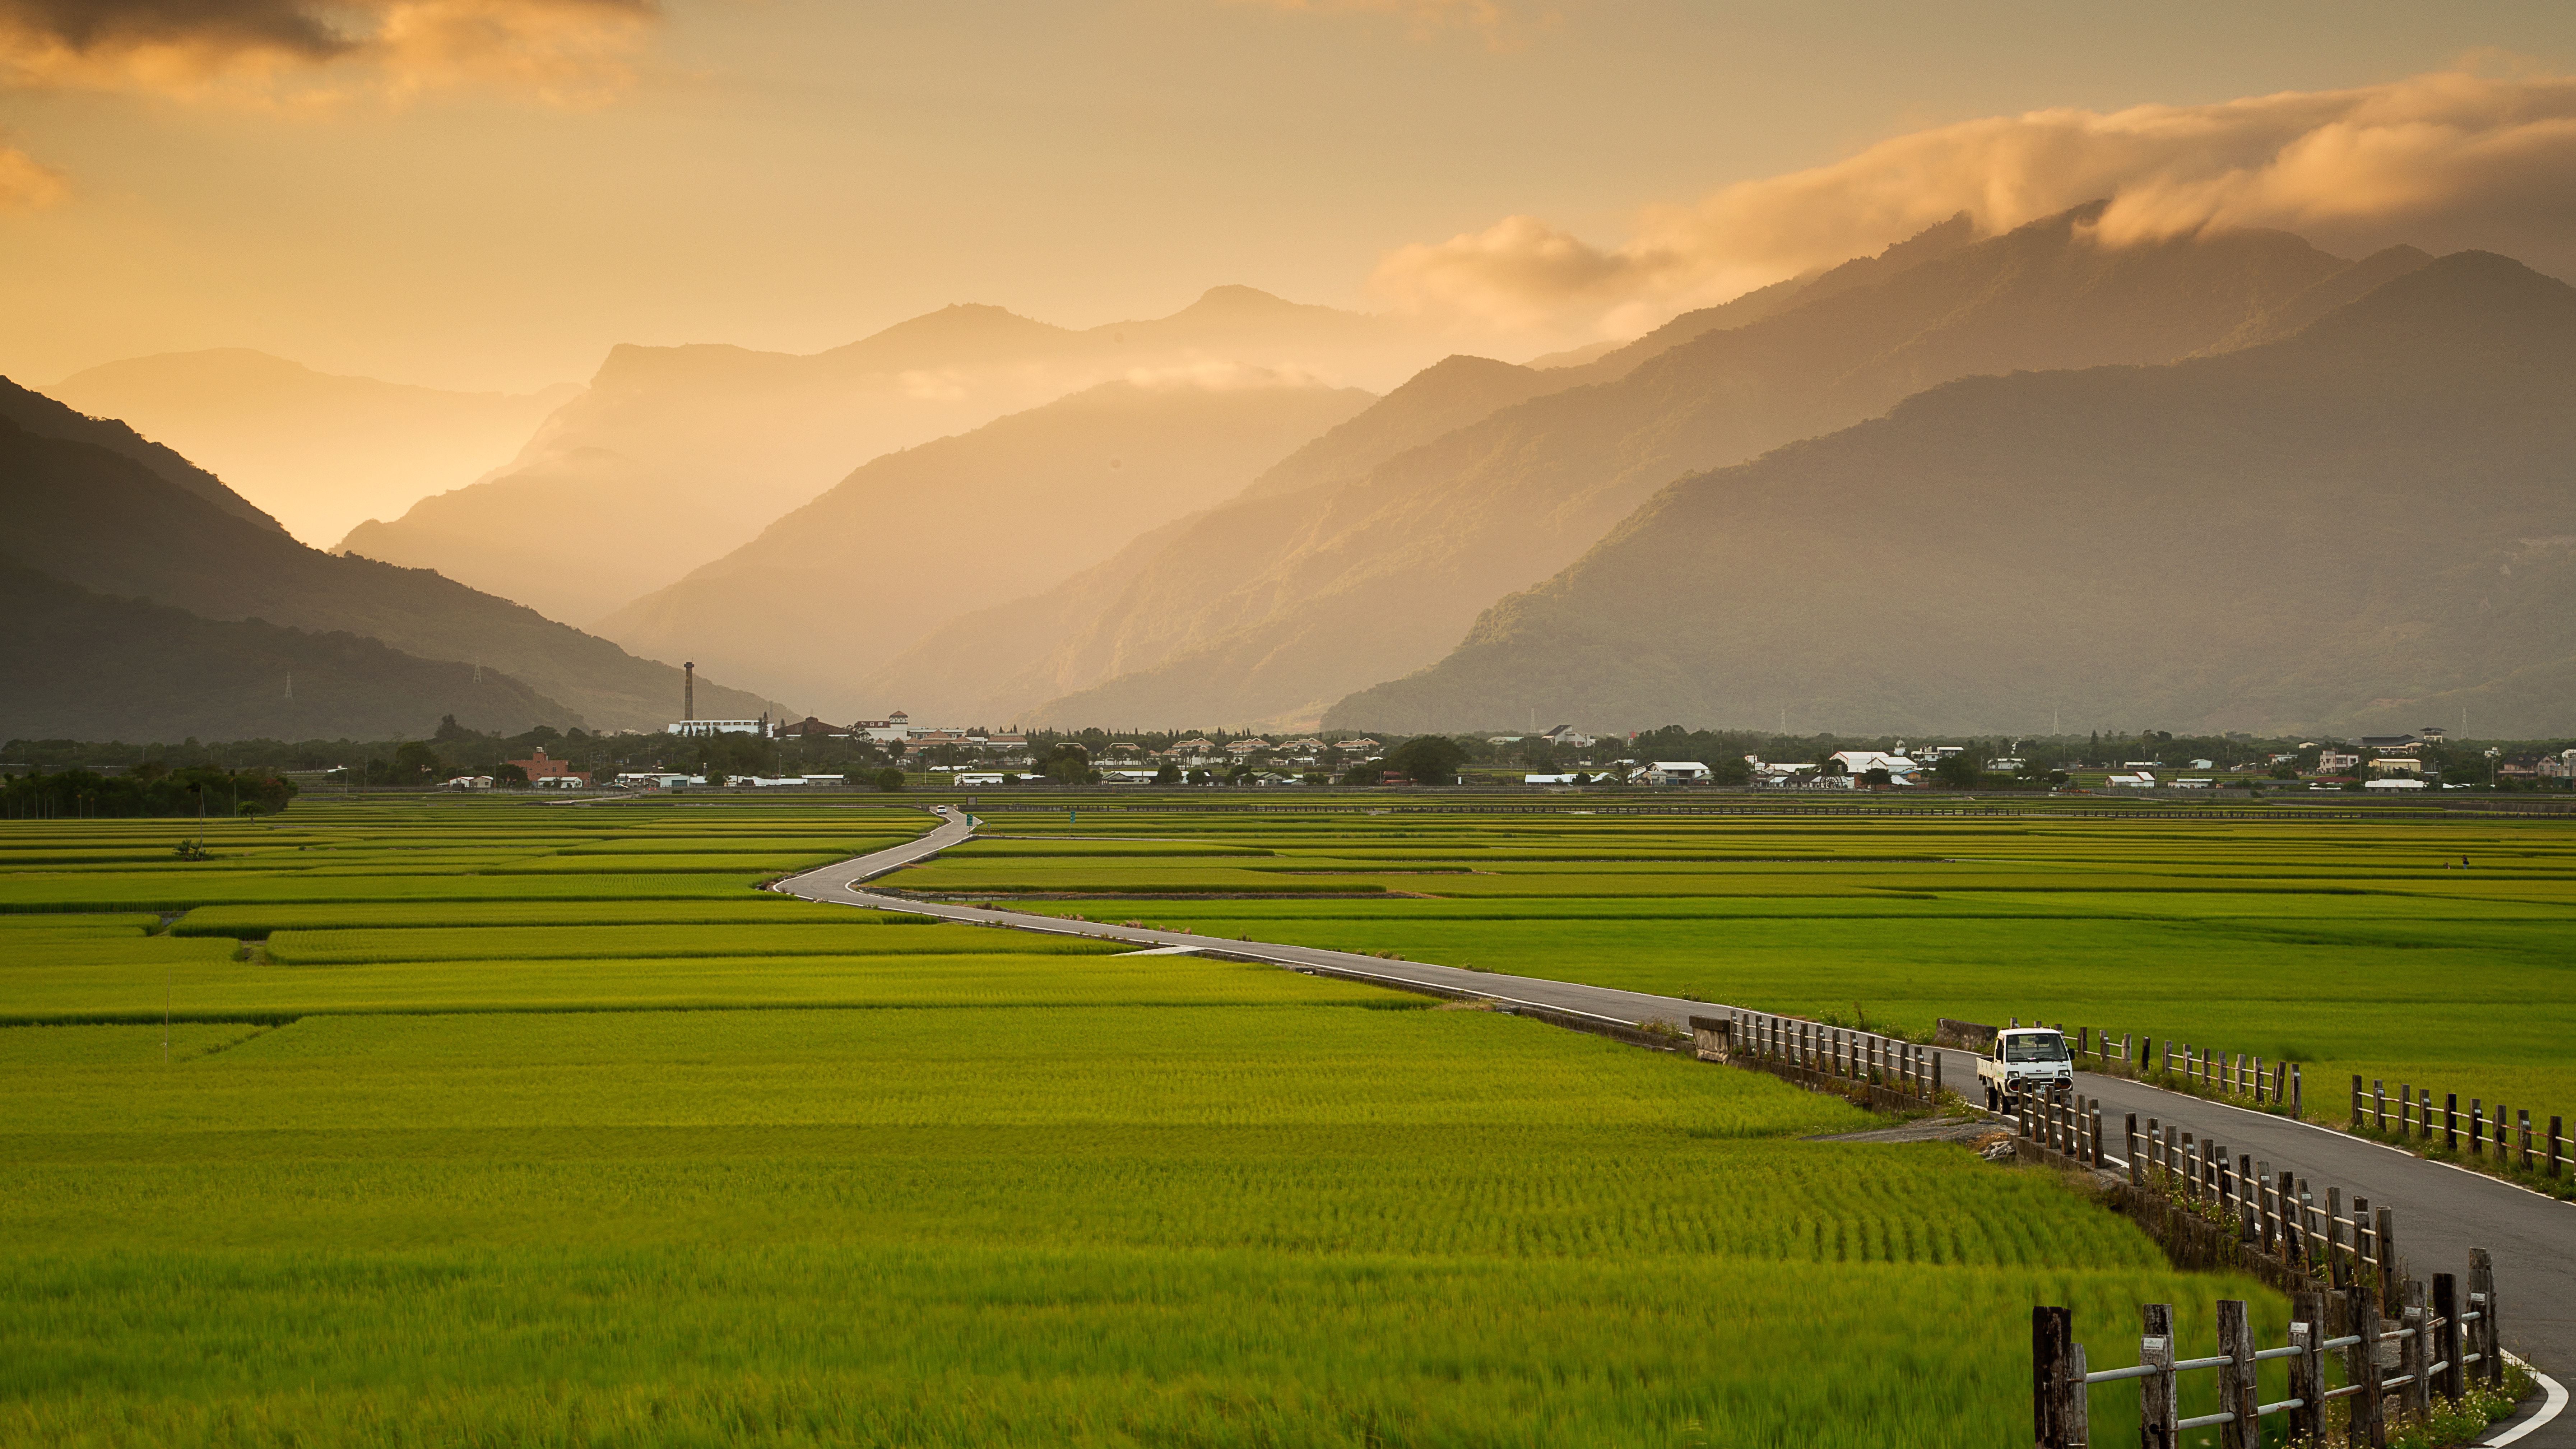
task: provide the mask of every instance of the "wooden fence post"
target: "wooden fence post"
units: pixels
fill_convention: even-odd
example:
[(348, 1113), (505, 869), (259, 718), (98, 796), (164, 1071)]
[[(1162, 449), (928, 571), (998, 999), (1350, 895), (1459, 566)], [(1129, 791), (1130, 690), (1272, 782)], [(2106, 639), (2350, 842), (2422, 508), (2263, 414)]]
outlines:
[(2216, 1305), (2216, 1324), (2219, 1353), (2231, 1361), (2219, 1368), (2220, 1382), (2219, 1409), (2235, 1416), (2221, 1427), (2221, 1449), (2260, 1449), (2261, 1439), (2256, 1382), (2255, 1349), (2244, 1300), (2219, 1300)]
[(2447, 1151), (2456, 1151), (2458, 1146), (2458, 1124), (2457, 1093), (2445, 1094), (2445, 1112), (2444, 1145)]
[(2486, 1122), (2482, 1098), (2473, 1098), (2469, 1116), (2470, 1130), (2470, 1154), (2473, 1159), (2483, 1158), (2485, 1151)]
[(2265, 1256), (2276, 1256), (2278, 1247), (2277, 1228), (2282, 1200), (2275, 1188), (2270, 1163), (2266, 1160), (2257, 1160), (2253, 1166), (2253, 1176), (2249, 1179), (2254, 1197), (2253, 1236)]
[(2383, 1206), (2375, 1210), (2373, 1239), (2379, 1264), (2379, 1301), (2391, 1311), (2396, 1311), (2403, 1289), (2400, 1265), (2393, 1241), (2393, 1209)]
[(2293, 1118), (2303, 1118), (2303, 1075), (2297, 1063), (2293, 1063), (2289, 1066), (2291, 1087), (2290, 1098)]
[(2385, 1422), (2380, 1382), (2379, 1351), (2380, 1315), (2373, 1290), (2366, 1285), (2352, 1291), (2351, 1332), (2360, 1339), (2347, 1350), (2347, 1384), (2361, 1386), (2353, 1397), (2346, 1444), (2367, 1444), (2372, 1449), (2386, 1449)]
[(2375, 1130), (2384, 1135), (2387, 1131), (2386, 1095), (2383, 1080), (2373, 1079), (2372, 1092), (2375, 1110)]
[(2340, 1289), (2348, 1287), (2350, 1283), (2342, 1253), (2342, 1218), (2341, 1187), (2329, 1186), (2327, 1193), (2327, 1203), (2325, 1220), (2323, 1225), (2326, 1237), (2326, 1258), (2329, 1277), (2334, 1287)]
[(2401, 1285), (2402, 1297), (2399, 1310), (2401, 1327), (2414, 1330), (2411, 1335), (2400, 1340), (2399, 1374), (2409, 1379), (2400, 1392), (2400, 1402), (2405, 1413), (2420, 1417), (2429, 1409), (2428, 1369), (2436, 1360), (2428, 1354), (2430, 1334), (2424, 1282), (2409, 1279)]
[(2409, 1111), (2413, 1101), (2411, 1084), (2401, 1083), (2398, 1090), (2398, 1108), (2396, 1131), (2401, 1141), (2409, 1139)]
[(2456, 1400), (2462, 1390), (2461, 1336), (2458, 1318), (2459, 1307), (2455, 1275), (2437, 1272), (2433, 1277), (2431, 1287), (2431, 1312), (2436, 1322), (2432, 1346), (2428, 1351), (2430, 1361), (2446, 1365), (2436, 1375), (2434, 1387), (2443, 1397)]
[(2158, 1370), (2140, 1379), (2142, 1449), (2175, 1449), (2178, 1433), (2178, 1388), (2172, 1366), (2175, 1361), (2172, 1308), (2166, 1304), (2148, 1304), (2143, 1307), (2143, 1330), (2139, 1361)]
[(2142, 1189), (2145, 1184), (2143, 1155), (2138, 1132), (2138, 1115), (2133, 1112), (2126, 1114), (2123, 1154), (2127, 1161), (2129, 1181), (2132, 1187)]
[(2480, 1313), (2477, 1326), (2482, 1358), (2479, 1365), (2480, 1375), (2490, 1388), (2500, 1388), (2503, 1380), (2503, 1368), (2498, 1329), (2496, 1294), (2490, 1253), (2485, 1248), (2473, 1247), (2471, 1251), (2471, 1301)]
[(2088, 1372), (2087, 1351), (2081, 1342), (2072, 1344), (2064, 1375), (2067, 1385), (2065, 1431), (2067, 1443), (2080, 1449), (2090, 1445)]
[(2519, 1164), (2523, 1171), (2529, 1172), (2533, 1164), (2531, 1120), (2528, 1110), (2518, 1110), (2516, 1121), (2518, 1154)]
[[(2056, 1306), (2033, 1306), (2031, 1324), (2034, 1441), (2038, 1449), (2078, 1449), (2067, 1436), (2069, 1415), (2067, 1374), (2071, 1345), (2071, 1310)], [(2079, 1379), (2076, 1391), (2081, 1392)]]
[(2288, 1397), (2298, 1405), (2290, 1409), (2287, 1416), (2288, 1442), (2322, 1438), (2324, 1379), (2319, 1345), (2324, 1340), (2323, 1294), (2310, 1290), (2293, 1293), (2289, 1334), (2290, 1346), (2298, 1351), (2288, 1361)]

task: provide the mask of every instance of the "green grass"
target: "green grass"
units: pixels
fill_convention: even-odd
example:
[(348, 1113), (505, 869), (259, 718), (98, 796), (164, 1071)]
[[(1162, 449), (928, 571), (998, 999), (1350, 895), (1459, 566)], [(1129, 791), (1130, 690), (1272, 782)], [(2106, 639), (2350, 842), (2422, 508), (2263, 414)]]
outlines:
[[(2197, 1344), (2217, 1296), (2248, 1296), (2275, 1338), (2283, 1304), (2246, 1283), (2176, 1274), (2133, 1228), (2041, 1174), (1989, 1168), (1959, 1148), (1799, 1141), (1870, 1120), (1834, 1098), (1513, 1018), (1273, 969), (952, 924), (885, 929), (891, 918), (755, 893), (779, 860), (830, 859), (928, 826), (926, 816), (795, 803), (553, 809), (499, 802), (297, 807), (279, 820), (212, 827), (208, 864), (65, 857), (149, 846), (148, 821), (0, 831), (0, 1021), (0, 1066), (0, 1444), (509, 1444), (2004, 1445), (2020, 1431), (2030, 1304), (2070, 1302), (2106, 1365), (2141, 1301), (2173, 1301)], [(2089, 929), (2109, 891), (1970, 900), (1925, 885), (1937, 863), (1731, 864), (1697, 827), (1540, 821), (1163, 817), (1138, 819), (1129, 851), (1047, 839), (900, 874), (898, 884), (1102, 882), (1146, 904), (1057, 908), (1574, 974), (1685, 981), (1709, 964), (1792, 994), (1817, 970), (1943, 971), (1941, 948), (1835, 966), (1876, 933)], [(2509, 943), (2548, 903), (2476, 902)], [(1353, 886), (1371, 899), (1244, 899)]]
[[(2196, 1303), (2223, 1285), (2181, 1285), (2130, 1228), (2035, 1175), (1993, 1171), (1955, 1150), (1782, 1144), (1779, 1133), (1856, 1122), (1850, 1108), (1779, 1085), (1483, 1013), (1310, 1005), (990, 1012), (1001, 1051), (943, 1011), (313, 1018), (160, 1067), (158, 1028), (16, 1028), (0, 1078), (15, 1107), (0, 1203), (0, 1436), (13, 1443), (230, 1431), (248, 1443), (385, 1438), (398, 1425), (520, 1436), (577, 1421), (598, 1442), (979, 1442), (1263, 1437), (1279, 1443), (1518, 1442), (1703, 1432), (1711, 1442), (1764, 1442), (1790, 1424), (1822, 1443), (1997, 1443), (2016, 1401), (2027, 1304), (2071, 1300), (2105, 1326), (2150, 1296)], [(1780, 1374), (1775, 1355), (1794, 1332), (1807, 1373)]]

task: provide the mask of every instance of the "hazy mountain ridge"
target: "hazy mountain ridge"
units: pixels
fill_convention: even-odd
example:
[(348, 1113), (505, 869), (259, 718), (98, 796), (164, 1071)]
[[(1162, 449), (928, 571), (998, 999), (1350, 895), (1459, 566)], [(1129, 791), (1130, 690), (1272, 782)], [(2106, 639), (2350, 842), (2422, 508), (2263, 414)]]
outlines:
[(515, 734), (541, 723), (567, 729), (581, 723), (576, 714), (501, 672), (452, 661), (428, 661), (346, 632), (310, 633), (257, 620), (211, 621), (174, 606), (98, 594), (0, 556), (0, 608), (6, 608), (12, 628), (0, 632), (0, 667), (13, 679), (42, 682), (0, 694), (0, 738), (176, 741), (188, 738), (379, 739), (424, 735), (445, 714), (468, 727)]
[(474, 476), (509, 458), (544, 417), (578, 389), (568, 383), (528, 394), (468, 393), (327, 373), (252, 349), (225, 348), (124, 359), (73, 374), (45, 391), (87, 412), (122, 418), (231, 480), (300, 537), (325, 546), (367, 515), (403, 506), (421, 495)]
[[(0, 422), (0, 507), (11, 521), (5, 552), (54, 578), (106, 595), (154, 600), (214, 621), (254, 619), (316, 633), (346, 632), (373, 638), (407, 654), (495, 670), (551, 699), (591, 728), (656, 728), (676, 716), (681, 691), (679, 669), (628, 655), (614, 645), (429, 572), (319, 552), (180, 488), (122, 455), (91, 444), (43, 437)], [(701, 678), (700, 713), (753, 715), (778, 706)]]
[[(1220, 506), (1151, 530), (1103, 561), (1043, 593), (978, 610), (932, 632), (868, 678), (872, 697), (913, 700), (971, 718), (1014, 718), (1037, 702), (1160, 660), (1201, 616), (1205, 604), (1242, 582), (1254, 561), (1291, 547), (1320, 490), (1360, 480), (1384, 461), (1515, 403), (1570, 385), (1565, 376), (1470, 356), (1454, 356), (1432, 365), (1355, 416), (1290, 454)], [(962, 670), (956, 662), (965, 652), (993, 650), (1004, 637), (991, 670)]]
[(2397, 245), (2382, 250), (2320, 280), (2276, 306), (2252, 318), (2217, 343), (2195, 355), (2210, 355), (2285, 339), (2296, 334), (2328, 314), (2364, 297), (2386, 282), (2431, 264), (2435, 256), (2412, 246)]
[[(347, 534), (338, 550), (402, 566), (434, 568), (461, 583), (523, 603), (552, 619), (585, 625), (669, 581), (703, 552), (702, 534), (684, 522), (706, 511), (706, 501), (693, 481), (665, 474), (640, 461), (603, 448), (578, 448), (550, 455), (496, 479), (422, 499), (392, 524), (370, 519)], [(632, 541), (620, 546), (599, 546), (590, 539), (597, 520), (625, 514), (663, 521), (667, 546), (656, 548)], [(496, 507), (507, 511), (510, 522), (495, 521)]]
[(259, 526), (283, 532), (283, 525), (210, 473), (164, 445), (148, 440), (122, 421), (111, 417), (92, 417), (56, 399), (0, 377), (0, 416), (30, 433), (45, 437), (91, 444), (134, 460), (164, 480), (235, 516)]
[(1357, 483), (1311, 492), (1297, 512), (1238, 527), (1218, 509), (1135, 578), (1106, 617), (1074, 633), (1105, 638), (1089, 654), (1125, 671), (1025, 710), (1039, 724), (1114, 720), (1311, 725), (1335, 698), (1442, 658), (1489, 600), (1535, 583), (1568, 564), (1674, 475), (1743, 458), (1868, 417), (1924, 387), (1966, 374), (2170, 359), (2205, 346), (2349, 265), (2283, 232), (2235, 232), (2109, 249), (2092, 241), (2087, 206), (1974, 244), (1955, 245), (1960, 223), (1933, 229), (1910, 265), (1861, 270), (1858, 283), (1664, 349), (1612, 380), (1547, 393), (1390, 458)]
[[(645, 652), (679, 650), (731, 674), (773, 682), (837, 716), (916, 705), (875, 695), (861, 677), (934, 629), (994, 598), (1047, 588), (1118, 551), (1134, 535), (1233, 494), (1283, 456), (1347, 419), (1373, 400), (1366, 392), (1231, 375), (1223, 385), (1107, 383), (954, 436), (873, 459), (742, 547), (602, 619), (600, 631)], [(831, 611), (826, 628), (802, 622), (818, 608)]]
[[(1430, 357), (1390, 320), (1286, 301), (1247, 287), (1223, 286), (1167, 317), (1070, 330), (987, 305), (951, 305), (825, 352), (800, 356), (718, 344), (614, 347), (587, 389), (547, 417), (509, 462), (398, 517), (371, 519), (348, 534), (341, 547), (407, 560), (587, 624), (748, 544), (781, 516), (812, 501), (868, 460), (962, 433), (1112, 380), (1240, 382), (1271, 373), (1322, 381), (1391, 385)], [(580, 519), (587, 548), (538, 557), (488, 540), (533, 526), (572, 456), (582, 457), (588, 495), (619, 500)]]
[(2576, 728), (2576, 657), (2564, 629), (2576, 609), (2576, 495), (2565, 478), (2576, 445), (2576, 290), (2489, 253), (2461, 253), (2398, 276), (2283, 342), (2177, 363), (1963, 379), (1910, 399), (1886, 417), (1673, 484), (1567, 571), (1486, 611), (1461, 646), (1431, 669), (1356, 693), (1328, 713), (1334, 726), (1395, 730), (1485, 727), (1538, 711), (1603, 727), (1674, 723), (1868, 731), (2017, 732), (2063, 729), (2399, 730), (2455, 721), (2464, 705), (2480, 732), (2541, 737)]

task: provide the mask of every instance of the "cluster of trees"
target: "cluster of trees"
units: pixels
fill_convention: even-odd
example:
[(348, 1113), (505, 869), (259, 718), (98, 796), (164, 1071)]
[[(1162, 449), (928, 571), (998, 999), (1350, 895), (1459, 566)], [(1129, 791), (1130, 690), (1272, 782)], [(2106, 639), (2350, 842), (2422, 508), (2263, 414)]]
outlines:
[(109, 775), (77, 768), (56, 773), (34, 772), (0, 784), (0, 814), (13, 819), (132, 818), (206, 815), (220, 817), (272, 814), (283, 810), (298, 790), (293, 783), (259, 771), (237, 772), (195, 767), (172, 771), (149, 761), (132, 772)]

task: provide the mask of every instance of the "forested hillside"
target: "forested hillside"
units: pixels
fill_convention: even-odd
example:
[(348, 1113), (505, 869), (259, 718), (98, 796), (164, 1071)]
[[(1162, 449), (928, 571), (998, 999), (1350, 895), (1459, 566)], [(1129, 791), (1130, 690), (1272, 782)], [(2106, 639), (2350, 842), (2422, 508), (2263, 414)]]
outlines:
[[(675, 716), (681, 695), (680, 669), (629, 655), (610, 643), (429, 572), (323, 553), (176, 484), (127, 456), (90, 443), (43, 437), (0, 419), (0, 513), (10, 520), (0, 553), (58, 580), (105, 595), (150, 599), (210, 620), (255, 620), (310, 631), (371, 637), (403, 653), (506, 673), (594, 729), (657, 727)], [(700, 713), (754, 715), (778, 705), (700, 678)], [(424, 722), (447, 711), (422, 700)]]
[(1212, 514), (1170, 542), (1081, 633), (1083, 655), (1104, 673), (1032, 712), (1042, 722), (1199, 720), (1307, 725), (1342, 694), (1437, 661), (1495, 597), (1536, 583), (1572, 561), (1672, 478), (1873, 417), (1910, 394), (1960, 376), (2179, 358), (2217, 343), (2351, 265), (2281, 231), (2217, 232), (2117, 247), (2096, 241), (2089, 206), (1971, 244), (1951, 246), (1952, 222), (1854, 274), (1841, 271), (1684, 341), (1674, 342), (1606, 380), (1539, 395), (1392, 457), (1357, 480), (1312, 488), (1290, 500), (1249, 498)]
[(2468, 718), (2482, 735), (2540, 737), (2576, 729), (2576, 498), (2565, 463), (2576, 449), (2576, 290), (2493, 254), (2464, 252), (2402, 275), (2281, 342), (2186, 362), (1965, 379), (1912, 398), (1887, 417), (1672, 484), (1569, 570), (1490, 609), (1437, 667), (1353, 695), (1331, 710), (1329, 724), (1377, 730), (1464, 729), (1526, 718), (1695, 725), (2004, 733), (2132, 729), (2393, 732)]

